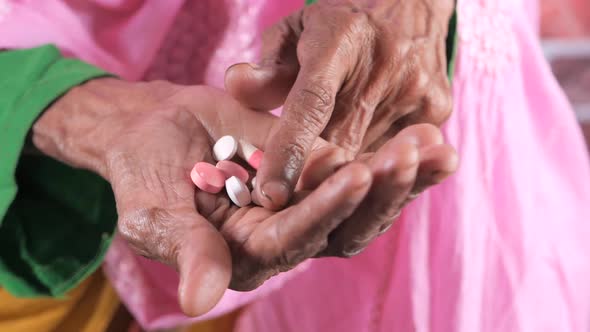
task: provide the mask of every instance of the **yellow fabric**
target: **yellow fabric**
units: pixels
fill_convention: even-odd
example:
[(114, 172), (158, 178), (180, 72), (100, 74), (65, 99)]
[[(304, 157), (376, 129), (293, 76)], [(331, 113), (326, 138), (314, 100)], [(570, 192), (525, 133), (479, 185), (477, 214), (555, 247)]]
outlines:
[(239, 314), (239, 310), (216, 319), (199, 323), (186, 328), (181, 331), (183, 332), (230, 332), (234, 330), (235, 323)]
[[(15, 297), (0, 287), (0, 332), (6, 332), (105, 332), (114, 316), (116, 311), (121, 304), (116, 293), (100, 270), (92, 275), (63, 299), (45, 298), (24, 299)], [(179, 330), (183, 332), (230, 332), (234, 330), (234, 325), (239, 313), (238, 311), (216, 319), (199, 323)]]
[(100, 270), (92, 275), (79, 286), (62, 299), (44, 298), (28, 299), (16, 298), (0, 287), (0, 332), (19, 332), (23, 331), (46, 332), (104, 332), (112, 318), (120, 303), (116, 294)]

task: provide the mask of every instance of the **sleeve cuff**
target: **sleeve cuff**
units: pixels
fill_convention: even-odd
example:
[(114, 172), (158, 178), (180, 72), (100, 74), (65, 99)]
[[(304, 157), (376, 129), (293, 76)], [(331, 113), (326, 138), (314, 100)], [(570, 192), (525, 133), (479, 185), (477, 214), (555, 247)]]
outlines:
[(0, 220), (2, 220), (9, 206), (16, 194), (16, 185), (14, 177), (15, 170), (28, 133), (33, 124), (42, 111), (54, 101), (71, 88), (91, 79), (110, 75), (93, 66), (77, 60), (63, 58), (56, 47), (48, 45), (33, 49), (0, 52), (0, 89), (1, 93), (0, 104), (0, 142), (9, 142), (0, 144), (0, 157), (2, 161), (0, 165)]
[(43, 156), (20, 156), (31, 127), (40, 114), (54, 101), (73, 87), (92, 79), (112, 75), (79, 60), (63, 58), (57, 48), (51, 45), (31, 49), (0, 52), (0, 168), (0, 285), (14, 295), (23, 297), (46, 296), (60, 296), (75, 286), (99, 267), (111, 241), (116, 223), (116, 215), (110, 186), (97, 176), (88, 172), (73, 169)]

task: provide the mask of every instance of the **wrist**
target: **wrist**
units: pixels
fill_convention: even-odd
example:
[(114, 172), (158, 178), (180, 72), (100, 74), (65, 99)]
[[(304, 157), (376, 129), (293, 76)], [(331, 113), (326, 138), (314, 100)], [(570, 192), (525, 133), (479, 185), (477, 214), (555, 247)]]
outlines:
[(106, 162), (105, 158), (109, 144), (113, 142), (116, 129), (114, 118), (123, 111), (116, 92), (123, 89), (129, 83), (112, 78), (102, 78), (93, 80), (71, 89), (46, 109), (33, 126), (31, 137), (34, 147), (42, 153), (73, 167), (87, 169), (96, 173), (106, 178)]

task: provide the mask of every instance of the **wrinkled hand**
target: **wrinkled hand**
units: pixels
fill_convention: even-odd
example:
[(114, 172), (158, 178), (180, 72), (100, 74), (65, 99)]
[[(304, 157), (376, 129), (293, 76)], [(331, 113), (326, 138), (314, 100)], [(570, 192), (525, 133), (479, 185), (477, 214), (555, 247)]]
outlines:
[(265, 207), (276, 209), (287, 203), (315, 141), (320, 136), (354, 154), (368, 150), (373, 151), (409, 124), (422, 123), (441, 124), (451, 112), (451, 96), (446, 74), (445, 38), (453, 6), (453, 0), (374, 0), (370, 1), (320, 0), (317, 4), (309, 6), (282, 21), (270, 31), (264, 43), (263, 60), (259, 65), (243, 64), (233, 66), (226, 72), (226, 89), (237, 99), (250, 108), (267, 111), (284, 104), (281, 122), (268, 140), (265, 158), (257, 178), (261, 202)]
[(204, 314), (217, 303), (228, 286), (237, 290), (254, 289), (277, 272), (289, 270), (307, 258), (323, 256), (349, 256), (357, 253), (388, 227), (412, 193), (416, 193), (448, 176), (457, 165), (453, 149), (443, 144), (440, 132), (432, 126), (416, 126), (408, 128), (386, 144), (378, 152), (361, 155), (354, 163), (346, 151), (321, 141), (315, 144), (290, 206), (278, 213), (254, 206), (239, 208), (231, 205), (223, 193), (212, 195), (196, 190), (189, 177), (191, 167), (198, 161), (213, 161), (210, 154), (213, 142), (221, 136), (229, 134), (262, 146), (266, 134), (278, 119), (268, 115), (247, 110), (218, 90), (202, 87), (181, 87), (162, 82), (152, 83), (126, 83), (111, 79), (93, 81), (71, 91), (49, 108), (34, 127), (33, 143), (43, 152), (71, 165), (92, 170), (100, 174), (111, 183), (117, 203), (119, 232), (137, 253), (175, 267), (180, 273), (179, 297), (183, 310), (190, 315)]

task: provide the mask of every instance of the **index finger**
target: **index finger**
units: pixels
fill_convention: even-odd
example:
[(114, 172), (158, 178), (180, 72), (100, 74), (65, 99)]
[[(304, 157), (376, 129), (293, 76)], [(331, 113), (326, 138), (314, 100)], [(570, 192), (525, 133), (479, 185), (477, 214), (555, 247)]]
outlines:
[(261, 204), (265, 207), (271, 209), (278, 209), (284, 206), (289, 200), (313, 144), (326, 126), (333, 112), (336, 95), (346, 74), (340, 57), (336, 55), (327, 60), (313, 64), (303, 64), (294, 85), (286, 100), (280, 120), (273, 133), (268, 137), (265, 147), (265, 154), (260, 168), (257, 175), (258, 182), (257, 187)]
[(288, 267), (298, 263), (303, 259), (312, 257), (326, 247), (329, 234), (353, 213), (365, 197), (372, 183), (372, 178), (370, 170), (366, 165), (359, 163), (352, 163), (343, 167), (325, 181), (315, 190), (296, 204), (278, 213), (265, 222), (272, 227), (265, 227), (259, 238), (252, 240), (251, 245), (256, 244), (255, 252), (265, 253), (269, 259), (282, 267)]

